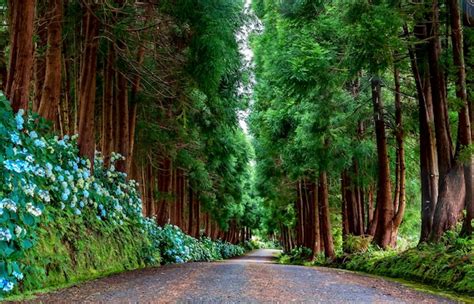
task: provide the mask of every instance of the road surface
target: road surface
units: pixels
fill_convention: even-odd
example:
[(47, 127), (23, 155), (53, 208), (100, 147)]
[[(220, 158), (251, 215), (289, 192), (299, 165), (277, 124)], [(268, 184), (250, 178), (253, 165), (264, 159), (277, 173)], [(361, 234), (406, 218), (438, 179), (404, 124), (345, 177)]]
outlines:
[(207, 263), (192, 263), (166, 266), (128, 272), (89, 282), (55, 292), (38, 296), (29, 302), (40, 303), (162, 303), (287, 303), (291, 302), (302, 303), (452, 303), (447, 299), (415, 291), (399, 284), (379, 278), (369, 277), (334, 269), (273, 264), (272, 256), (277, 252), (273, 250), (257, 250), (242, 257), (221, 262)]

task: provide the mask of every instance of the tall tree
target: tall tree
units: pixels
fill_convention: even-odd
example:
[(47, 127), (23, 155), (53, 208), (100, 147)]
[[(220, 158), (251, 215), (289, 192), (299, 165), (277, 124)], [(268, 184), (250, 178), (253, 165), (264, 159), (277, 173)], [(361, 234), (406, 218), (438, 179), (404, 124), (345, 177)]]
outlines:
[(7, 80), (5, 87), (5, 91), (6, 95), (12, 104), (14, 111), (21, 109), (27, 110), (28, 108), (30, 82), (32, 73), (33, 59), (33, 37), (35, 9), (35, 0), (28, 0), (22, 1), (8, 0), (9, 9), (10, 33), (10, 57)]
[(99, 27), (99, 21), (94, 13), (94, 5), (90, 0), (84, 4), (84, 15), (82, 28), (84, 39), (84, 50), (81, 62), (81, 68), (79, 82), (79, 102), (78, 129), (79, 137), (78, 141), (80, 154), (88, 158), (93, 163), (95, 148), (95, 119), (94, 115), (95, 111), (96, 85), (97, 60), (99, 40), (98, 41)]
[(47, 29), (48, 35), (48, 43), (46, 54), (46, 64), (44, 81), (38, 113), (47, 119), (56, 123), (59, 112), (59, 103), (61, 96), (62, 55), (62, 34), (63, 10), (63, 0), (50, 0), (48, 3), (48, 25)]

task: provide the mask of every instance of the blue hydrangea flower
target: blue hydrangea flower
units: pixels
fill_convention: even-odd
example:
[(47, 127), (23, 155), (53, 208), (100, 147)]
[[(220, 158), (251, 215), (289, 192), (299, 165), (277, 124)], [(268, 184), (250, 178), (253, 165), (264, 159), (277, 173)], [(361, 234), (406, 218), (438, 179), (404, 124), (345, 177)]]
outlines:
[(9, 229), (7, 228), (0, 228), (0, 241), (10, 241), (12, 237), (12, 235)]
[(1, 278), (0, 281), (0, 289), (1, 289), (5, 292), (9, 292), (13, 289), (14, 285), (13, 282), (11, 282), (8, 280), (4, 278)]
[(69, 197), (69, 194), (65, 192), (63, 192), (61, 196), (62, 201), (67, 201)]
[(11, 142), (17, 145), (20, 145), (21, 144), (21, 140), (18, 134), (16, 133), (11, 133), (10, 136)]
[(23, 128), (24, 120), (23, 116), (24, 114), (24, 110), (22, 109), (21, 108), (15, 116), (16, 126), (18, 130), (22, 130)]
[(46, 145), (42, 140), (38, 139), (37, 139), (34, 141), (34, 145), (39, 148), (45, 148), (46, 146)]
[(38, 135), (35, 131), (31, 131), (29, 134), (30, 138), (35, 139), (39, 138), (38, 137)]

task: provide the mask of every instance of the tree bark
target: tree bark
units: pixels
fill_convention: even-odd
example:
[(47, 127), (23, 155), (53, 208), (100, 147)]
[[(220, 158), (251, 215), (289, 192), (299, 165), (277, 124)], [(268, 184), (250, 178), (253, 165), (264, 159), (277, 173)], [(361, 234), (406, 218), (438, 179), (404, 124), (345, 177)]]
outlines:
[[(78, 130), (79, 136), (78, 140), (79, 150), (81, 155), (88, 158), (91, 162), (91, 169), (93, 165), (95, 149), (95, 105), (96, 83), (97, 60), (99, 25), (99, 21), (88, 8), (85, 8), (83, 28), (84, 40), (85, 47), (81, 65), (82, 64), (79, 83), (79, 107)], [(94, 5), (90, 4), (91, 8)]]
[[(430, 20), (427, 24), (430, 29), (433, 37), (430, 41), (429, 46), (429, 59), (433, 105), (438, 156), (438, 164), (440, 176), (439, 196), (433, 220), (433, 228), (430, 237), (431, 241), (438, 241), (446, 230), (453, 228), (461, 218), (465, 203), (466, 191), (464, 175), (464, 169), (456, 163), (452, 149), (452, 143), (449, 126), (447, 111), (446, 83), (443, 77), (443, 70), (439, 62), (441, 49), (439, 41), (439, 13), (438, 0), (433, 0), (432, 12)], [(464, 134), (464, 131), (468, 132), (466, 125), (469, 120), (464, 108), (460, 117), (460, 143), (466, 138), (468, 133)], [(452, 52), (460, 51), (459, 46), (455, 46)], [(461, 33), (460, 28), (454, 36)], [(458, 67), (458, 78), (460, 72)], [(462, 58), (455, 58), (456, 61)], [(455, 40), (460, 37), (454, 37)], [(458, 88), (458, 94), (461, 93)]]
[(114, 139), (117, 144), (117, 152), (121, 154), (125, 158), (118, 161), (116, 166), (118, 171), (128, 173), (127, 168), (128, 170), (127, 163), (130, 156), (129, 154), (130, 144), (130, 131), (129, 124), (130, 120), (128, 97), (128, 82), (125, 76), (122, 72), (118, 71), (116, 77), (117, 83), (117, 92), (116, 96), (117, 108), (118, 109), (117, 114), (116, 120), (117, 128), (117, 137)]
[(10, 9), (10, 59), (7, 78), (7, 83), (5, 89), (5, 93), (10, 102), (15, 113), (20, 109), (28, 110), (29, 98), (29, 90), (33, 64), (33, 38), (35, 7), (35, 0), (25, 0), (21, 1), (13, 0), (8, 0), (8, 5)]
[(46, 64), (44, 86), (43, 85), (39, 111), (40, 115), (56, 124), (59, 112), (59, 105), (61, 96), (62, 54), (62, 36), (63, 2), (62, 0), (50, 0), (48, 9), (50, 13), (48, 27), (48, 47), (46, 53)]
[[(129, 156), (127, 162), (127, 170), (129, 170), (131, 162), (133, 158), (135, 142), (136, 124), (137, 116), (138, 94), (140, 90), (141, 82), (141, 78), (139, 74), (137, 74), (134, 80), (131, 89), (130, 96), (130, 100), (129, 123)], [(145, 52), (145, 48), (143, 46), (139, 49), (137, 57), (139, 66), (143, 64)]]
[(377, 212), (377, 225), (374, 238), (375, 243), (384, 249), (390, 246), (391, 242), (391, 237), (393, 226), (394, 209), (392, 204), (391, 191), (390, 170), (388, 156), (387, 142), (385, 130), (384, 108), (382, 99), (381, 88), (381, 80), (375, 77), (372, 80), (372, 98), (374, 110), (374, 117), (376, 137), (378, 161), (378, 186), (376, 206)]
[(398, 68), (396, 65), (394, 68), (395, 96), (395, 120), (396, 124), (395, 128), (397, 149), (396, 154), (396, 193), (394, 201), (394, 215), (391, 239), (391, 247), (395, 248), (398, 234), (398, 230), (402, 221), (406, 205), (406, 174), (404, 142), (403, 122), (402, 115), (402, 109), (400, 85), (400, 73)]
[(48, 23), (51, 22), (50, 16), (47, 12), (48, 0), (37, 1), (36, 7), (35, 30), (34, 34), (36, 42), (34, 45), (33, 74), (34, 80), (34, 95), (32, 109), (34, 112), (38, 112), (43, 91), (46, 68), (46, 55), (45, 57), (48, 41)]
[[(463, 50), (464, 42), (461, 14), (458, 0), (447, 0), (450, 13), (451, 27), (451, 32), (453, 51), (453, 59), (457, 74), (456, 87), (456, 95), (462, 102), (463, 106), (459, 114), (458, 135), (458, 140), (456, 156), (471, 145), (471, 138), (472, 140), (470, 113), (468, 104), (466, 70)], [(472, 235), (472, 220), (474, 217), (473, 192), (472, 173), (472, 157), (466, 160), (462, 160), (464, 163), (464, 175), (466, 192), (464, 205), (466, 210), (466, 217), (463, 224), (462, 234), (467, 235)]]
[(324, 250), (326, 258), (334, 259), (335, 257), (334, 247), (331, 228), (329, 206), (329, 193), (327, 177), (327, 173), (325, 171), (321, 171), (319, 178), (319, 207), (320, 223), (321, 233), (324, 243)]
[(113, 46), (109, 45), (104, 74), (104, 88), (102, 110), (102, 143), (101, 147), (102, 155), (104, 159), (104, 165), (108, 168), (110, 164), (110, 157), (114, 147), (114, 126), (113, 122), (114, 106), (114, 73), (115, 51)]

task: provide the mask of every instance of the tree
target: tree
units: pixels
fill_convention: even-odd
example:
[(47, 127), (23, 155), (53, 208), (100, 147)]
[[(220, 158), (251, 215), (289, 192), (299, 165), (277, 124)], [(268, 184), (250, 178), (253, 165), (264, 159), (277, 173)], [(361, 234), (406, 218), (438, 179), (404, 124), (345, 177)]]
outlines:
[(30, 79), (31, 81), (31, 72), (33, 64), (33, 28), (35, 9), (35, 0), (18, 1), (8, 0), (9, 13), (10, 33), (10, 56), (7, 79), (5, 87), (5, 94), (12, 104), (14, 111), (21, 109), (28, 110)]

